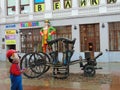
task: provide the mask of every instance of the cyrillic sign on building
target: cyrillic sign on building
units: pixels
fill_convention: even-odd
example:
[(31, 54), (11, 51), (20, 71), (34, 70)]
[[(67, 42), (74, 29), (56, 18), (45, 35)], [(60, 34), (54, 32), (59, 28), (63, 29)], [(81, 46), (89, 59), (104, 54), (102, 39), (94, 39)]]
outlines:
[(5, 33), (5, 40), (6, 38), (5, 42), (6, 40), (6, 45), (12, 45), (16, 44), (16, 36), (15, 38), (16, 34), (16, 30), (9, 29), (11, 30), (6, 30)]
[(34, 8), (35, 12), (43, 12), (45, 10), (45, 6), (44, 1), (46, 0), (34, 0)]

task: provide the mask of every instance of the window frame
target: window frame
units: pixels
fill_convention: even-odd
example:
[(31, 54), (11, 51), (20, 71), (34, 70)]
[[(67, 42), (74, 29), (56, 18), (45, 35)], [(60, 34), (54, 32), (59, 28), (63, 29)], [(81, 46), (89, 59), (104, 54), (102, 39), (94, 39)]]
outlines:
[[(61, 37), (70, 39), (71, 41), (72, 37), (72, 26), (71, 25), (67, 25), (65, 26), (58, 26), (54, 27), (56, 28), (56, 33), (55, 38), (61, 38)], [(62, 52), (65, 51), (65, 47), (62, 43), (59, 43), (58, 47), (59, 45), (58, 51)], [(70, 46), (69, 47), (70, 49)]]
[[(80, 48), (81, 52), (89, 51), (98, 52), (100, 51), (100, 36), (99, 23), (94, 23), (96, 24), (83, 24), (79, 25), (80, 29)], [(92, 46), (92, 50), (90, 50), (90, 45), (88, 44), (92, 43), (93, 45)], [(91, 31), (92, 30), (94, 31)]]
[[(39, 32), (40, 28), (35, 28), (31, 29), (21, 29), (20, 32), (21, 33), (23, 34), (20, 34), (21, 39), (20, 37), (21, 48), (21, 52), (24, 53), (32, 52), (36, 50), (38, 52), (42, 51), (41, 50), (41, 35), (40, 37)], [(31, 33), (31, 34), (28, 33), (32, 32)]]
[[(119, 40), (120, 42), (120, 28), (119, 30), (120, 26), (120, 22), (110, 22), (109, 24), (108, 22), (109, 36), (109, 51), (120, 51), (120, 45), (118, 44), (120, 44)], [(119, 34), (119, 35), (118, 36), (118, 34)]]
[[(15, 15), (16, 9), (16, 4), (12, 6), (8, 6), (9, 1), (7, 0), (6, 1), (7, 14), (8, 16), (13, 15)], [(13, 14), (9, 14), (8, 9), (10, 9), (11, 8), (13, 12), (14, 10), (14, 13)]]
[[(22, 13), (22, 10), (26, 9), (25, 8), (25, 6), (29, 6), (30, 8), (30, 3), (29, 4), (23, 4), (22, 6), (21, 0), (20, 1), (20, 14), (26, 14), (28, 14), (24, 12), (25, 13)], [(29, 0), (29, 2), (31, 1)]]

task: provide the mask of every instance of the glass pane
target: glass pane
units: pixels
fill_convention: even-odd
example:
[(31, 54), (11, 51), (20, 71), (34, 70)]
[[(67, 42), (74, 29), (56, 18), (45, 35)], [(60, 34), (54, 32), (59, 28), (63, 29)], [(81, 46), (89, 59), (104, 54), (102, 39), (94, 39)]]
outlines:
[(120, 31), (119, 26), (120, 28), (120, 23), (118, 22), (114, 23), (116, 22), (112, 23), (109, 23), (109, 33), (110, 31), (109, 36), (110, 34), (109, 38), (110, 36), (109, 40), (110, 42), (109, 41), (110, 49), (111, 50), (120, 50)]
[[(98, 26), (99, 28), (99, 24), (89, 24), (91, 25), (87, 24), (89, 25), (85, 24), (87, 25), (80, 25), (80, 37), (81, 51), (92, 51), (90, 50), (95, 51), (99, 51), (100, 49), (100, 45), (99, 34), (99, 30)], [(89, 48), (90, 44), (92, 44), (93, 48), (91, 49)]]
[[(59, 38), (64, 37), (62, 38), (67, 38), (72, 39), (71, 28), (71, 26), (57, 26), (59, 27), (55, 27), (57, 31), (56, 32), (56, 37)], [(64, 47), (63, 43), (59, 43), (59, 49), (58, 50), (62, 52), (65, 51), (65, 47)]]
[(8, 0), (8, 7), (11, 6), (15, 6), (16, 1), (14, 0)]
[(8, 8), (8, 15), (14, 15), (15, 13), (16, 12), (11, 9), (13, 8)]
[(15, 0), (8, 0), (8, 1), (7, 5), (8, 3), (7, 10), (8, 15), (14, 15), (15, 13), (15, 8), (16, 10), (15, 5), (16, 4)]
[(120, 32), (118, 32), (118, 50), (120, 50)]
[(27, 13), (30, 11), (30, 6), (24, 6), (24, 10), (21, 10), (21, 12), (22, 14)]
[(21, 0), (21, 5), (29, 4), (29, 0)]

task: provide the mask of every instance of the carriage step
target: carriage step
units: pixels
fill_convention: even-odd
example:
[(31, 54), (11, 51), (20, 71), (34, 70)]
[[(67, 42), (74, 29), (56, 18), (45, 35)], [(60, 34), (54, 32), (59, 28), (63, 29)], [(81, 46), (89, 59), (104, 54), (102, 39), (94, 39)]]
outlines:
[(56, 68), (58, 69), (53, 69), (53, 72), (56, 72), (54, 71), (59, 72), (65, 72), (69, 70), (67, 69), (60, 69)]
[(53, 69), (53, 72), (68, 72), (70, 70), (68, 69)]
[(69, 73), (66, 71), (56, 71), (58, 72), (53, 71), (53, 73), (64, 74)]
[(59, 69), (56, 71), (67, 71), (67, 69)]
[(63, 75), (68, 74), (69, 71), (66, 67), (65, 69), (61, 68), (57, 68), (53, 69), (53, 74), (54, 74), (57, 75), (55, 74)]
[(56, 67), (52, 67), (54, 68), (65, 69), (69, 67), (65, 66), (59, 67), (54, 66)]

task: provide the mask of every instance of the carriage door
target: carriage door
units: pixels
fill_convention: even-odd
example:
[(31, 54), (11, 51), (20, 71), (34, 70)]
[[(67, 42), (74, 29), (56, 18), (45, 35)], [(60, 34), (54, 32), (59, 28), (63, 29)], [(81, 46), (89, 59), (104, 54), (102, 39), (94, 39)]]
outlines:
[(80, 25), (80, 42), (81, 48), (80, 48), (82, 52), (88, 51), (92, 52), (92, 58), (94, 56), (94, 52), (99, 52), (100, 50), (100, 46), (99, 31), (99, 24), (83, 24), (85, 25)]

